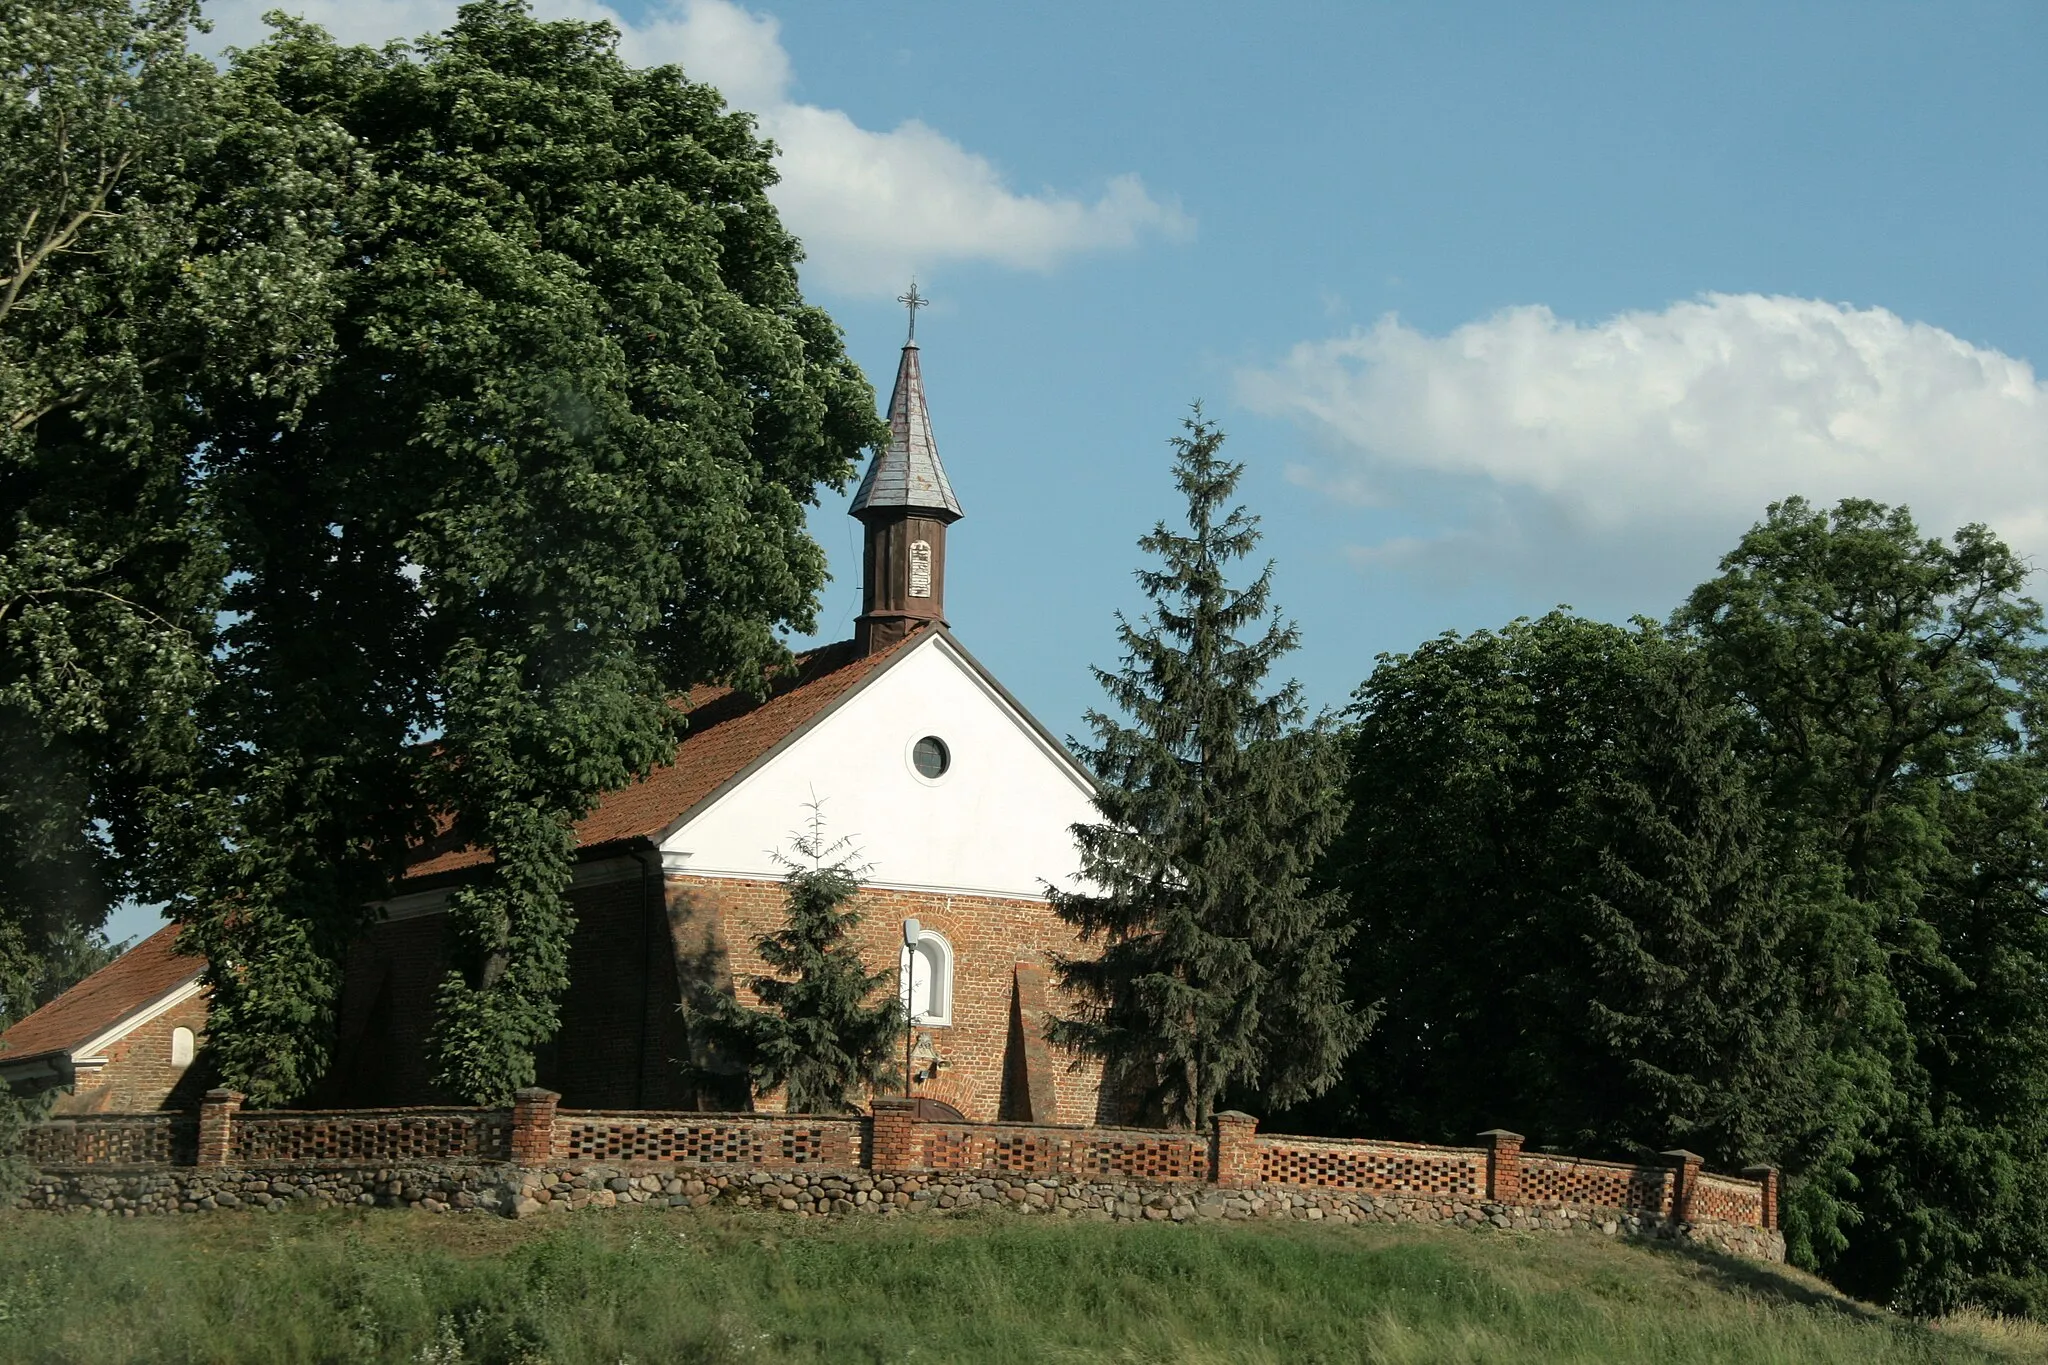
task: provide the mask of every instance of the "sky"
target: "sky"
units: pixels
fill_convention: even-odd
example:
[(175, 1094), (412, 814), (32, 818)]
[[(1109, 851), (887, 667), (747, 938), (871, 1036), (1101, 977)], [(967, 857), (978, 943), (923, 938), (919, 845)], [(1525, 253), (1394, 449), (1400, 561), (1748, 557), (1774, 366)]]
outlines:
[[(1057, 734), (1078, 734), (1100, 695), (1089, 668), (1116, 664), (1115, 611), (1139, 612), (1137, 536), (1178, 514), (1166, 444), (1196, 398), (1224, 429), (1302, 647), (1287, 663), (1314, 706), (1341, 707), (1381, 654), (1565, 605), (1607, 619), (1666, 615), (1777, 498), (1906, 502), (1930, 533), (1981, 520), (2048, 564), (2048, 158), (2048, 8), (2035, 3), (1614, 5), (1472, 3), (1006, 4), (535, 0), (543, 17), (609, 18), (630, 61), (676, 62), (750, 112), (781, 149), (777, 205), (808, 251), (802, 279), (886, 400), (905, 323), (896, 298), (914, 277), (929, 298), (918, 333), (937, 442), (966, 516), (949, 534), (948, 613), (955, 631)], [(287, 4), (349, 41), (381, 41), (445, 26), (455, 7), (438, 0), (312, 0)], [(812, 526), (833, 560), (817, 638), (844, 638), (858, 609), (859, 555), (848, 490), (824, 492)], [(212, 0), (213, 46), (257, 41), (269, 0)]]

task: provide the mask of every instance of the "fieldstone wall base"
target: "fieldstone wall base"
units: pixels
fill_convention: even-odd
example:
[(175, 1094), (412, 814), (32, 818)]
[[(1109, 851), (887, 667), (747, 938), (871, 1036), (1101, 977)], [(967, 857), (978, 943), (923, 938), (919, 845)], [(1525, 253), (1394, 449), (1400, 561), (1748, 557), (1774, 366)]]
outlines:
[(1273, 1218), (1346, 1223), (1410, 1223), (1552, 1232), (1572, 1231), (1694, 1244), (1761, 1261), (1784, 1261), (1784, 1237), (1776, 1230), (1712, 1222), (1679, 1223), (1648, 1213), (1606, 1209), (1418, 1199), (1273, 1185), (1227, 1188), (1208, 1185), (1101, 1182), (977, 1174), (725, 1171), (702, 1167), (559, 1164), (541, 1167), (448, 1165), (275, 1171), (212, 1169), (54, 1171), (41, 1173), (15, 1202), (23, 1209), (105, 1217), (138, 1217), (232, 1209), (278, 1212), (291, 1207), (413, 1207), (429, 1212), (489, 1212), (516, 1218), (639, 1205), (685, 1210), (717, 1204), (811, 1217), (863, 1214), (891, 1217), (983, 1208), (1079, 1220), (1176, 1223)]

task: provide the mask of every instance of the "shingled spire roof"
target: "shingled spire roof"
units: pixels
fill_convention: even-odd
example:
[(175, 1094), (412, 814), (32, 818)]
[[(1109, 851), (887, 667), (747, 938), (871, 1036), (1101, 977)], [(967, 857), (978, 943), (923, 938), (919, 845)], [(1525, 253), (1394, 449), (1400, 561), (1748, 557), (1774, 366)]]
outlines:
[(858, 518), (871, 511), (915, 509), (949, 522), (963, 516), (935, 447), (921, 376), (918, 344), (912, 339), (904, 345), (889, 409), (890, 437), (885, 449), (875, 454), (849, 511)]

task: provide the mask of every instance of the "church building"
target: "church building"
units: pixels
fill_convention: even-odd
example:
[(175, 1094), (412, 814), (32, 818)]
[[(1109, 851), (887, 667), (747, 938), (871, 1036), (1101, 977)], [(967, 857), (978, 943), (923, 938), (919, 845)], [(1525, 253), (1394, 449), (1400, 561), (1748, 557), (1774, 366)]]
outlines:
[[(690, 726), (671, 763), (605, 797), (576, 828), (581, 851), (571, 894), (577, 920), (558, 1037), (540, 1056), (540, 1079), (574, 1109), (770, 1108), (689, 1029), (690, 1008), (709, 992), (732, 992), (752, 1004), (748, 980), (767, 971), (754, 944), (783, 923), (782, 852), (819, 807), (828, 839), (845, 837), (863, 871), (858, 941), (872, 971), (893, 967), (912, 1008), (912, 1087), (931, 1112), (975, 1119), (1089, 1124), (1105, 1120), (1099, 1070), (1049, 1046), (1043, 1029), (1057, 1005), (1049, 961), (1080, 946), (1044, 898), (1046, 884), (1072, 886), (1080, 865), (1070, 826), (1095, 819), (1090, 776), (951, 632), (945, 605), (947, 534), (963, 514), (933, 440), (913, 324), (889, 400), (890, 439), (869, 465), (850, 511), (864, 526), (863, 607), (852, 639), (803, 652), (760, 700), (720, 687), (700, 687), (686, 699)], [(347, 963), (333, 1066), (306, 1105), (345, 1107), (445, 1103), (431, 1084), (427, 1045), (435, 984), (445, 971), (448, 894), (489, 860), (481, 849), (426, 845)], [(0, 1067), (6, 1067), (18, 1033), (41, 1040), (34, 1015), (0, 1037)], [(49, 1007), (92, 989), (95, 976)]]

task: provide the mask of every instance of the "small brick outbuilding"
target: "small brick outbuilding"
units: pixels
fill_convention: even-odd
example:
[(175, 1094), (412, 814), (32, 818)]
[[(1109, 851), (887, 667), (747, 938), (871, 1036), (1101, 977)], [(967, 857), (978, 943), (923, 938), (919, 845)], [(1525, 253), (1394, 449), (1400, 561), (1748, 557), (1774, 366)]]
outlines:
[(207, 1085), (198, 1061), (206, 1027), (206, 999), (200, 978), (205, 962), (176, 954), (174, 925), (149, 936), (107, 966), (0, 1033), (0, 1078), (19, 1093), (64, 1087), (53, 1108), (57, 1114), (135, 1112), (192, 1107)]

